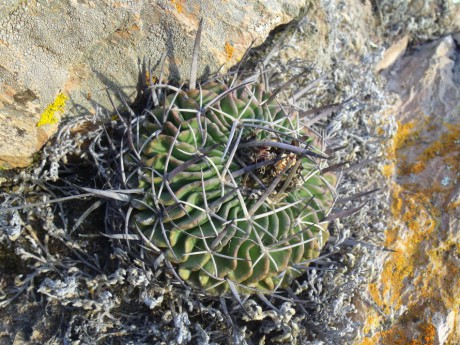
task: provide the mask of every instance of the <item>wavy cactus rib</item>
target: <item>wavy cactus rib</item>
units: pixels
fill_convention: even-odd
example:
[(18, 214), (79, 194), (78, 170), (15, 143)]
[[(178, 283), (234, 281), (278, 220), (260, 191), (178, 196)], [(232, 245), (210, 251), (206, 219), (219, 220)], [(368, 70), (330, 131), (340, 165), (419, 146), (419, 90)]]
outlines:
[(261, 84), (243, 84), (230, 89), (225, 83), (209, 82), (194, 90), (177, 90), (164, 97), (163, 105), (148, 111), (132, 125), (133, 150), (124, 155), (129, 187), (144, 189), (143, 197), (133, 200), (134, 212), (129, 226), (139, 232), (154, 246), (164, 251), (167, 258), (176, 265), (179, 276), (193, 286), (212, 294), (222, 294), (235, 287), (241, 293), (270, 292), (287, 285), (302, 273), (301, 267), (317, 257), (329, 236), (325, 219), (335, 200), (335, 174), (321, 172), (326, 163), (321, 140), (303, 126), (296, 113), (288, 114)]

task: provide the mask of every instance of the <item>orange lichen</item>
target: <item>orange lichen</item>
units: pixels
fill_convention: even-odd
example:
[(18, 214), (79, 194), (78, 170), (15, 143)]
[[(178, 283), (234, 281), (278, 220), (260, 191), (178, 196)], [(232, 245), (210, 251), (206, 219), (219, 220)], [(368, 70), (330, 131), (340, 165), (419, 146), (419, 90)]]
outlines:
[[(442, 133), (438, 139), (433, 141), (416, 159), (415, 162), (404, 162), (403, 168), (398, 171), (399, 174), (405, 174), (412, 173), (416, 174), (424, 170), (427, 162), (439, 156), (447, 166), (458, 170), (460, 167), (460, 160), (457, 158), (460, 153), (460, 130), (459, 126), (448, 124), (443, 124), (444, 125), (434, 130)], [(396, 143), (395, 146), (396, 151), (411, 142), (412, 139), (419, 135), (408, 135), (406, 132), (409, 127), (411, 127), (411, 123), (409, 123), (402, 127), (401, 126), (402, 134), (398, 134), (395, 138)]]
[(388, 178), (392, 176), (394, 173), (395, 165), (393, 164), (388, 164), (384, 166), (383, 165), (382, 171), (383, 175)]
[[(438, 223), (437, 217), (439, 213), (432, 209), (429, 199), (424, 194), (411, 193), (407, 193), (399, 186), (395, 184), (393, 192), (393, 197), (391, 208), (394, 217), (401, 220), (401, 223), (390, 229), (386, 233), (386, 237), (385, 246), (396, 249), (385, 265), (382, 272), (381, 279), (384, 283), (381, 292), (382, 296), (386, 296), (386, 308), (385, 312), (390, 312), (389, 307), (397, 309), (406, 304), (401, 295), (407, 284), (406, 279), (413, 279), (415, 269), (427, 261), (427, 254), (424, 249), (424, 241), (430, 238)], [(409, 231), (405, 230), (405, 237), (401, 239), (400, 234), (403, 229), (409, 229)], [(380, 301), (375, 300), (376, 304)]]
[(458, 170), (460, 169), (460, 161), (459, 157), (460, 153), (460, 126), (453, 125), (449, 124), (444, 124), (444, 126), (447, 130), (438, 140), (434, 142), (422, 153), (418, 159), (423, 161), (427, 161), (436, 157), (442, 157), (444, 163), (449, 167)]
[(402, 123), (401, 121), (398, 121), (398, 129), (393, 138), (391, 146), (387, 148), (387, 153), (386, 158), (391, 161), (396, 159), (397, 152), (403, 147), (406, 147), (415, 143), (418, 135), (418, 131), (414, 130), (415, 126), (416, 126), (415, 121), (410, 121), (406, 123)]
[(373, 300), (379, 305), (383, 305), (383, 300), (382, 300), (376, 284), (369, 284), (368, 289), (368, 291)]
[(373, 345), (377, 344), (384, 345), (434, 345), (436, 342), (437, 330), (430, 322), (424, 322), (418, 326), (414, 334), (410, 333), (408, 335), (407, 329), (401, 325), (397, 325), (388, 329), (381, 331), (373, 337), (365, 338), (359, 345)]
[(401, 164), (398, 168), (398, 175), (418, 174), (419, 173), (426, 169), (426, 163), (423, 161), (418, 161), (415, 163), (405, 163)]
[(402, 204), (403, 206), (402, 200), (400, 197), (401, 191), (402, 193), (402, 188), (397, 184), (396, 183), (392, 183), (391, 188), (392, 192), (391, 196), (392, 196), (390, 208), (392, 213), (393, 217), (397, 217), (400, 213), (402, 209)]
[(404, 329), (399, 327), (395, 327), (381, 332), (381, 344), (386, 345), (421, 345), (421, 344), (418, 340), (414, 339), (410, 339), (406, 334)]
[[(456, 184), (444, 185), (439, 180), (424, 184), (404, 184), (391, 182), (391, 202), (390, 209), (395, 223), (386, 232), (385, 246), (394, 250), (385, 263), (378, 283), (370, 284), (368, 288), (369, 296), (375, 305), (386, 315), (392, 315), (402, 308), (406, 309), (405, 315), (398, 318), (391, 317), (393, 325), (386, 324), (386, 319), (374, 310), (370, 312), (363, 331), (370, 336), (362, 341), (360, 345), (383, 344), (393, 344), (429, 345), (436, 344), (437, 331), (429, 319), (436, 312), (454, 311), (454, 318), (458, 320), (460, 303), (457, 297), (460, 293), (460, 269), (454, 260), (460, 251), (460, 244), (449, 241), (440, 241), (441, 219), (444, 212), (454, 212), (460, 205), (460, 201), (445, 202)], [(388, 164), (382, 168), (383, 175), (391, 178), (395, 172), (397, 176), (412, 174), (417, 175), (423, 173), (428, 166), (433, 167), (433, 159), (446, 165), (453, 176), (460, 176), (460, 126), (456, 125), (429, 123), (430, 117), (425, 117), (426, 122), (418, 123), (411, 121), (404, 123), (399, 122), (399, 127), (387, 152)], [(415, 157), (405, 157), (409, 154), (417, 153)]]
[(227, 42), (225, 44), (225, 50), (227, 59), (229, 60), (233, 57), (235, 50), (231, 43)]
[(449, 204), (446, 205), (445, 210), (447, 212), (455, 210), (460, 208), (460, 200), (456, 201), (454, 201), (449, 203)]
[(115, 30), (114, 35), (116, 37), (123, 39), (128, 39), (138, 31), (140, 31), (140, 29), (139, 25), (135, 24), (134, 24), (129, 27), (122, 27)]
[(373, 338), (365, 338), (358, 344), (361, 345), (374, 345), (375, 343)]
[(419, 328), (421, 331), (422, 336), (423, 344), (428, 345), (432, 345), (435, 343), (435, 339), (437, 334), (436, 328), (430, 323), (423, 323)]
[(183, 4), (181, 3), (184, 1), (176, 0), (170, 0), (171, 2), (175, 7), (178, 13), (181, 14), (183, 12), (184, 8)]
[(395, 150), (398, 150), (404, 146), (412, 145), (416, 142), (418, 134), (418, 130), (414, 130), (415, 125), (415, 121), (411, 121), (406, 123), (402, 123), (401, 121), (398, 121), (398, 129), (393, 140)]

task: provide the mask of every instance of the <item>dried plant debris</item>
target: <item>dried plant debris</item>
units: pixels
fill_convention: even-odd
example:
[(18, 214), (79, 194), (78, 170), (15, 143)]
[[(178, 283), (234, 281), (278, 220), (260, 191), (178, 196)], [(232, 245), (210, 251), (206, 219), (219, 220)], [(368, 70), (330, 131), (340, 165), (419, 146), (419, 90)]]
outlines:
[(458, 22), (456, 22), (455, 12), (459, 2), (453, 1), (436, 0), (430, 1), (418, 0), (414, 1), (400, 0), (373, 0), (371, 2), (375, 16), (378, 20), (382, 38), (389, 43), (396, 37), (401, 37), (407, 34), (417, 43), (425, 41), (429, 41), (444, 35), (450, 34), (454, 30), (458, 30)]
[[(360, 294), (371, 275), (382, 229), (383, 194), (365, 195), (378, 187), (376, 160), (384, 147), (374, 128), (381, 124), (375, 113), (382, 104), (381, 94), (372, 76), (373, 54), (366, 55), (358, 68), (340, 59), (342, 52), (332, 37), (330, 44), (336, 51), (337, 61), (333, 73), (305, 68), (299, 59), (281, 61), (279, 53), (287, 45), (295, 45), (301, 37), (301, 26), (290, 28), (297, 36), (286, 35), (263, 62), (261, 69), (249, 72), (241, 65), (227, 75), (211, 77), (212, 81), (196, 80), (196, 89), (165, 84), (144, 66), (142, 76), (148, 75), (139, 103), (123, 112), (104, 114), (99, 108), (95, 117), (79, 118), (62, 125), (54, 140), (45, 146), (38, 167), (19, 173), (3, 195), (0, 215), (2, 251), (18, 259), (1, 279), (1, 306), (6, 312), (19, 302), (43, 307), (27, 321), (32, 328), (44, 319), (52, 326), (22, 335), (26, 342), (81, 344), (346, 344), (359, 336), (360, 326), (352, 300)], [(280, 253), (288, 254), (265, 259), (259, 252), (241, 260), (236, 254), (222, 254), (230, 234), (245, 226), (253, 229), (254, 237), (239, 235), (240, 245), (266, 250), (276, 236), (261, 225), (249, 225), (253, 215), (262, 219), (267, 212), (272, 222), (279, 222), (266, 205), (284, 203), (284, 210), (303, 200), (304, 207), (296, 211), (315, 215), (315, 233), (306, 225), (305, 237), (299, 240), (294, 233), (286, 233), (275, 241), (284, 242)], [(215, 235), (199, 231), (186, 238), (166, 236), (175, 232), (167, 224), (177, 222), (201, 226), (216, 204), (223, 205), (233, 199), (234, 216), (221, 220)], [(253, 114), (260, 114), (259, 125), (249, 116), (248, 126), (241, 126), (236, 115), (222, 112), (224, 101), (230, 109), (235, 106), (226, 98), (239, 93), (244, 99), (242, 115), (251, 107)], [(265, 261), (262, 275), (255, 263), (242, 277), (222, 276), (226, 264), (235, 265), (240, 261)], [(275, 118), (278, 113), (304, 115), (311, 141), (306, 140), (295, 119)], [(180, 187), (196, 182), (202, 208), (183, 196)], [(226, 174), (231, 182), (227, 184), (217, 183), (216, 192), (206, 189), (206, 178), (213, 175)], [(319, 192), (314, 193), (304, 184), (311, 174), (318, 174)], [(166, 129), (173, 141), (151, 146), (150, 142), (157, 142)], [(192, 99), (200, 106), (191, 113), (181, 112)], [(161, 236), (146, 233), (145, 227), (153, 222)], [(147, 155), (148, 150), (163, 150), (163, 160)], [(272, 113), (257, 110), (260, 103), (271, 104)], [(290, 257), (300, 247), (312, 256)], [(209, 123), (205, 115), (212, 106), (216, 117)], [(202, 260), (201, 264), (183, 264), (193, 256)], [(9, 333), (15, 334), (14, 326), (6, 324)], [(226, 89), (215, 91), (223, 82), (228, 84)], [(175, 184), (174, 176), (188, 176)], [(140, 191), (154, 191), (146, 199)], [(329, 21), (337, 21), (336, 15), (331, 11)], [(292, 196), (296, 189), (306, 193)], [(192, 145), (200, 154), (189, 152)], [(258, 89), (248, 86), (258, 82)], [(236, 159), (222, 161), (222, 156)], [(198, 167), (198, 173), (187, 170)]]

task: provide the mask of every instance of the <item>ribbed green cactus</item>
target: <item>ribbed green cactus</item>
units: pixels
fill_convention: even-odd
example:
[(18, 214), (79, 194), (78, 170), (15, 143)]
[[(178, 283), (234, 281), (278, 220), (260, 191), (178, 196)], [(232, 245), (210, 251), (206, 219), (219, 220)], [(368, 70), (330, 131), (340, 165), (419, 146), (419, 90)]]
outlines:
[(303, 126), (296, 112), (289, 111), (260, 83), (244, 83), (232, 88), (221, 82), (208, 82), (193, 90), (170, 90), (161, 102), (133, 125), (132, 144), (135, 148), (125, 153), (124, 162), (129, 187), (143, 189), (146, 193), (133, 201), (134, 212), (130, 222), (131, 228), (139, 232), (151, 246), (165, 252), (166, 257), (176, 266), (180, 277), (191, 285), (212, 294), (223, 294), (230, 288), (241, 293), (271, 292), (290, 283), (292, 279), (299, 276), (313, 259), (317, 258), (329, 236), (325, 219), (335, 200), (335, 174), (323, 171), (326, 165), (323, 140), (316, 134)]

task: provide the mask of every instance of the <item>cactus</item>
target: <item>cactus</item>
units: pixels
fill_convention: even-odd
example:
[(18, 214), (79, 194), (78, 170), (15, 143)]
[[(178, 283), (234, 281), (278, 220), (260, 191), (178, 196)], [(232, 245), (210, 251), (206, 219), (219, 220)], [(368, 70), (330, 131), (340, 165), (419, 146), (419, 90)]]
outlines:
[(124, 126), (122, 165), (125, 187), (143, 191), (132, 198), (126, 227), (143, 239), (144, 246), (158, 255), (163, 255), (176, 268), (176, 275), (194, 287), (211, 294), (223, 294), (230, 290), (234, 293), (270, 293), (281, 287), (285, 287), (302, 274), (311, 261), (315, 260), (329, 237), (326, 218), (336, 199), (335, 187), (336, 178), (327, 164), (326, 141), (320, 135), (303, 124), (300, 115), (278, 99), (281, 89), (272, 92), (260, 82), (258, 73), (244, 81), (239, 81), (236, 73), (233, 78), (217, 78), (197, 85), (196, 75), (201, 28), (200, 23), (195, 42), (189, 86), (180, 88), (161, 83), (161, 76), (155, 84), (151, 78), (148, 82), (150, 96), (147, 108), (138, 116), (132, 116)]
[(335, 200), (335, 174), (321, 171), (325, 166), (324, 141), (312, 131), (304, 127), (297, 112), (288, 112), (261, 83), (242, 83), (232, 88), (224, 82), (208, 82), (193, 90), (175, 89), (166, 96), (160, 105), (154, 107), (132, 125), (132, 148), (123, 158), (130, 188), (141, 188), (145, 193), (131, 202), (134, 210), (129, 227), (138, 232), (151, 247), (164, 252), (168, 260), (177, 266), (180, 277), (191, 285), (212, 294), (223, 294), (230, 288), (242, 293), (271, 292), (280, 287), (284, 287), (301, 274), (307, 264), (316, 258), (329, 236), (325, 219)]

